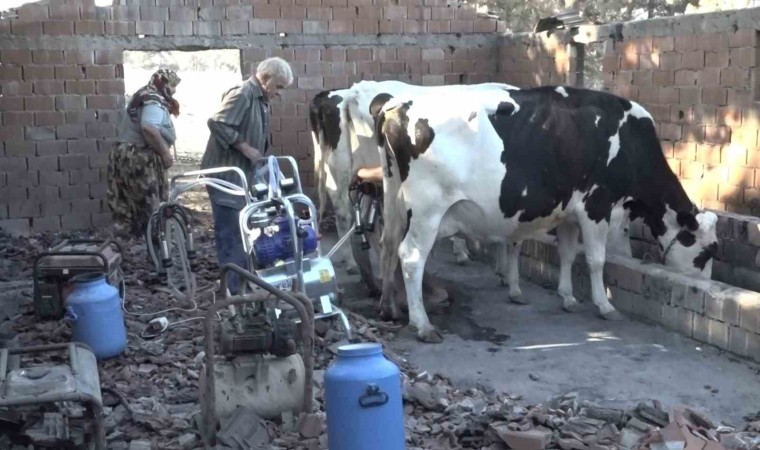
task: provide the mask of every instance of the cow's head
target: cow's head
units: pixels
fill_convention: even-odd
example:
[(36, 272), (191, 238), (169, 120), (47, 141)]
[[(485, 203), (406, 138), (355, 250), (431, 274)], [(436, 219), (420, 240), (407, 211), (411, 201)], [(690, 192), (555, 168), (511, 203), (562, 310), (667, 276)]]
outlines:
[(711, 278), (713, 260), (717, 252), (718, 246), (716, 231), (717, 215), (712, 212), (699, 212), (695, 207), (690, 211), (681, 211), (676, 214), (671, 214), (669, 228), (674, 231), (665, 235), (669, 239), (660, 239), (660, 243), (663, 247), (665, 265), (674, 267), (686, 273), (707, 279)]

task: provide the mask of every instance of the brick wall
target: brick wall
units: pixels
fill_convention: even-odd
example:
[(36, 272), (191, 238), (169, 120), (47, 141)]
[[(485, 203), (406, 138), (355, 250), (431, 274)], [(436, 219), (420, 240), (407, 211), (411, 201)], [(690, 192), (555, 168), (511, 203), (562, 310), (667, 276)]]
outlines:
[(572, 62), (567, 47), (561, 38), (556, 35), (525, 33), (505, 37), (499, 50), (499, 77), (500, 81), (523, 88), (545, 85), (557, 85), (571, 82), (569, 75)]
[(641, 103), (654, 115), (667, 159), (693, 201), (707, 208), (760, 216), (760, 154), (758, 139), (760, 124), (760, 110), (754, 100), (753, 73), (757, 68), (757, 31), (753, 29), (740, 29), (712, 33), (692, 34), (675, 33), (671, 36), (641, 36), (609, 44), (603, 61), (607, 84), (611, 91)]
[(321, 89), (346, 87), (357, 81), (394, 79), (428, 85), (492, 81), (499, 70), (497, 31), (504, 31), (503, 23), (478, 16), (472, 7), (448, 6), (445, 0), (122, 0), (108, 8), (96, 8), (91, 0), (57, 0), (26, 4), (17, 10), (17, 17), (0, 20), (0, 114), (3, 126), (0, 132), (0, 228), (13, 232), (52, 230), (107, 226), (111, 220), (105, 200), (107, 154), (124, 106), (122, 55), (123, 50), (194, 50), (214, 48), (240, 48), (243, 73), (247, 76), (251, 66), (264, 57), (280, 55), (292, 62), (296, 77), (295, 86), (283, 93), (281, 101), (274, 106), (273, 137), (276, 152), (297, 156), (305, 184), (313, 183), (312, 143), (307, 131), (307, 103)]

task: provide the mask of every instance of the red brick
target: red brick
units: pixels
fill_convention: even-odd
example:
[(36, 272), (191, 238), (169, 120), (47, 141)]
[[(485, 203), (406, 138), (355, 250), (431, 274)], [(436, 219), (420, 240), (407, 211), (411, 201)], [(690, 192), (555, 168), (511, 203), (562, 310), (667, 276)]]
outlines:
[(92, 110), (87, 110), (83, 111), (69, 111), (65, 112), (65, 120), (67, 124), (83, 124), (96, 122), (97, 120), (96, 112)]
[(95, 94), (96, 90), (95, 80), (67, 80), (65, 83), (65, 92), (68, 94), (79, 94), (77, 95)]
[(43, 22), (31, 22), (11, 21), (11, 30), (12, 34), (16, 35), (37, 36), (43, 34)]
[(279, 33), (289, 33), (298, 34), (302, 33), (303, 27), (302, 29), (303, 21), (301, 20), (285, 19), (275, 20), (275, 31)]
[(673, 51), (675, 48), (675, 42), (674, 37), (655, 37), (652, 41), (652, 51), (660, 53)]
[(34, 94), (41, 95), (49, 95), (64, 94), (64, 82), (57, 80), (38, 80), (33, 82), (33, 90)]
[(200, 8), (177, 6), (169, 6), (169, 21), (193, 21), (198, 19), (198, 10)]
[(139, 21), (135, 23), (135, 31), (138, 35), (159, 36), (164, 35), (164, 26), (165, 22), (151, 21)]
[(92, 109), (117, 109), (119, 96), (117, 95), (91, 95), (86, 97), (87, 108)]
[(56, 97), (56, 109), (59, 111), (85, 110), (86, 106), (85, 96), (79, 95), (60, 95)]
[(379, 22), (376, 20), (368, 20), (360, 19), (354, 21), (354, 34), (375, 34), (379, 33)]
[(705, 55), (704, 51), (699, 50), (697, 51), (684, 52), (682, 55), (682, 62), (681, 66), (685, 69), (700, 69), (704, 67), (705, 63)]
[(732, 127), (741, 125), (742, 121), (742, 111), (739, 109), (731, 107), (722, 107), (717, 109), (717, 123), (720, 125), (727, 125)]
[(756, 39), (757, 31), (753, 29), (740, 29), (733, 33), (729, 34), (729, 46), (733, 48), (736, 47), (754, 47), (756, 44)]
[(379, 32), (386, 34), (399, 34), (403, 33), (403, 21), (397, 21), (381, 20), (379, 23)]
[(249, 31), (248, 24), (248, 20), (237, 20), (233, 21), (230, 20), (222, 22), (222, 35), (236, 35), (247, 34)]
[(35, 124), (39, 126), (56, 125), (61, 125), (65, 123), (65, 114), (62, 112), (51, 112), (39, 112), (35, 113)]
[(472, 33), (474, 29), (474, 24), (472, 20), (452, 20), (450, 23), (451, 33)]
[(353, 29), (354, 21), (345, 21), (333, 20), (328, 23), (328, 28), (330, 33), (346, 34), (350, 34), (354, 32), (354, 27)]
[(23, 76), (24, 80), (40, 80), (53, 79), (55, 78), (53, 66), (23, 66)]
[(696, 49), (696, 37), (693, 35), (681, 35), (679, 36), (675, 36), (675, 43), (674, 47), (676, 51), (692, 51)]
[(87, 137), (86, 129), (84, 124), (69, 124), (65, 125), (61, 125), (56, 127), (57, 138), (62, 140), (69, 139), (81, 139)]
[(670, 87), (663, 87), (659, 89), (659, 103), (666, 105), (667, 115), (664, 111), (663, 114), (663, 118), (669, 116), (669, 109), (667, 105), (678, 104), (679, 102), (680, 94), (678, 88)]
[(705, 127), (702, 125), (683, 125), (682, 128), (682, 133), (685, 140), (697, 142), (704, 142), (704, 133)]
[(730, 142), (731, 132), (729, 127), (721, 126), (705, 125), (705, 141), (709, 143), (722, 144), (726, 144)]
[(474, 20), (474, 32), (479, 33), (491, 33), (496, 32), (496, 19), (479, 19)]
[(65, 141), (49, 141), (47, 142), (40, 142), (36, 143), (36, 155), (38, 156), (61, 155), (67, 153), (67, 147)]
[(64, 53), (65, 62), (68, 64), (93, 64), (94, 60), (94, 51), (90, 50), (78, 49), (73, 50), (65, 50)]
[(270, 5), (258, 5), (254, 6), (253, 13), (254, 18), (269, 19), (280, 19), (280, 6), (276, 4)]
[[(124, 79), (115, 79), (113, 80), (98, 80), (96, 86), (96, 90), (98, 94), (103, 95), (114, 94), (123, 95), (125, 91)], [(93, 83), (95, 82), (92, 80), (87, 80), (84, 82)]]
[(9, 49), (0, 51), (0, 60), (4, 65), (11, 64), (15, 64), (19, 65), (26, 64), (30, 64), (32, 61), (32, 52), (28, 50), (19, 50)]
[(729, 52), (725, 50), (721, 52), (707, 52), (705, 55), (705, 67), (709, 67), (724, 68), (729, 66)]
[(675, 76), (675, 72), (671, 71), (665, 71), (659, 70), (661, 71), (653, 71), (653, 84), (656, 86), (670, 86), (674, 85)]
[(116, 133), (114, 124), (106, 123), (93, 123), (89, 124), (86, 124), (86, 131), (87, 137), (92, 138), (111, 138), (115, 137)]
[(53, 35), (74, 35), (74, 22), (70, 21), (52, 21), (48, 22), (43, 22), (43, 30), (44, 34)]
[[(681, 105), (695, 105), (701, 102), (701, 88), (692, 87), (690, 88), (679, 88), (680, 94), (680, 99), (679, 101)], [(675, 74), (678, 76), (678, 73)]]
[(332, 8), (316, 6), (310, 6), (306, 8), (307, 19), (314, 20), (333, 20), (332, 12)]
[(55, 109), (55, 99), (53, 96), (41, 95), (29, 97), (24, 97), (24, 104), (23, 109), (30, 111), (51, 111)]
[[(21, 79), (20, 72), (20, 68), (16, 68), (19, 70), (19, 76), (17, 80), (13, 81), (9, 80), (4, 80), (2, 85), (2, 89), (3, 95), (9, 96), (22, 95), (31, 95), (33, 92), (33, 83), (31, 82), (17, 81)], [(4, 67), (0, 66), (0, 74), (2, 71)], [(1, 75), (0, 79), (2, 79)]]
[[(249, 32), (253, 34), (260, 33), (275, 33), (275, 21), (268, 19), (252, 19), (249, 23)], [(304, 21), (304, 33), (308, 33), (306, 23), (310, 21)], [(310, 30), (313, 25), (311, 24), (308, 27)], [(313, 32), (309, 34), (316, 34)], [(326, 23), (325, 25), (325, 31), (326, 29)]]
[(88, 20), (86, 21), (79, 21), (75, 22), (75, 34), (80, 35), (101, 35), (105, 33), (105, 25), (104, 21)]
[(720, 164), (721, 160), (721, 146), (712, 144), (697, 144), (697, 159), (707, 164)]
[(427, 23), (429, 33), (438, 34), (443, 34), (451, 32), (451, 22), (447, 20), (432, 20)]
[(735, 48), (730, 50), (730, 67), (737, 68), (735, 67), (744, 68), (751, 68), (755, 67), (756, 63), (756, 50), (753, 48)]
[(704, 68), (697, 73), (697, 85), (704, 87), (715, 87), (720, 85), (720, 80), (721, 76), (720, 69), (714, 68)]
[(719, 87), (705, 87), (702, 91), (702, 103), (709, 105), (722, 106), (726, 105), (727, 99), (727, 89)]
[(453, 8), (443, 7), (434, 7), (431, 11), (431, 20), (437, 20), (448, 21), (452, 20), (456, 18), (455, 14), (455, 10)]
[(34, 112), (23, 112), (19, 111), (17, 112), (7, 112), (3, 114), (4, 118), (4, 126), (29, 126), (34, 125)]
[(111, 65), (89, 65), (84, 67), (85, 71), (85, 75), (87, 79), (115, 79), (115, 67)]
[(679, 52), (669, 52), (660, 54), (659, 59), (659, 68), (662, 70), (676, 70), (681, 69), (681, 60), (682, 54)]
[(637, 71), (633, 73), (633, 84), (637, 86), (652, 86), (653, 82), (652, 71)]

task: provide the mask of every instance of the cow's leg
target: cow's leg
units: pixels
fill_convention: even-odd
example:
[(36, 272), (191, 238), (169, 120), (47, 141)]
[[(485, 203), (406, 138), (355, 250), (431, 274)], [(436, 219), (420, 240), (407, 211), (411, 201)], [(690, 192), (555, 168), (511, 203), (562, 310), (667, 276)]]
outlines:
[(456, 262), (461, 265), (463, 265), (470, 261), (470, 258), (468, 252), (466, 240), (458, 237), (454, 236), (450, 238), (451, 242), (452, 242), (453, 252), (456, 257)]
[(501, 251), (506, 254), (507, 264), (507, 282), (509, 286), (509, 298), (511, 302), (525, 305), (531, 303), (522, 294), (519, 282), (519, 257), (522, 244), (522, 241), (502, 243), (498, 244), (505, 248)]
[(380, 264), (382, 283), (382, 290), (380, 302), (380, 315), (382, 320), (399, 320), (403, 317), (399, 302), (402, 301), (401, 296), (405, 295), (403, 277), (398, 255), (399, 242), (396, 233), (383, 230), (380, 248)]
[(558, 249), (560, 260), (560, 272), (558, 289), (558, 293), (563, 301), (563, 309), (568, 312), (575, 312), (578, 308), (578, 303), (573, 295), (572, 276), (572, 267), (577, 254), (577, 250), (579, 231), (578, 227), (575, 223), (563, 222), (557, 229)]
[(608, 222), (604, 220), (596, 222), (582, 214), (579, 220), (585, 249), (586, 257), (590, 272), (592, 300), (597, 307), (600, 315), (605, 319), (610, 320), (620, 320), (624, 318), (610, 303), (607, 297), (603, 279), (603, 270), (605, 262), (606, 252), (606, 245), (608, 229)]
[(431, 343), (442, 343), (442, 336), (431, 324), (425, 310), (422, 295), (422, 284), (425, 264), (436, 238), (440, 217), (435, 217), (431, 215), (420, 214), (421, 217), (413, 216), (408, 231), (399, 248), (398, 253), (401, 263), (406, 290), (410, 324), (417, 330), (417, 336), (421, 341)]
[(509, 244), (499, 243), (495, 245), (495, 272), (499, 280), (500, 285), (504, 287), (508, 286), (509, 262)]

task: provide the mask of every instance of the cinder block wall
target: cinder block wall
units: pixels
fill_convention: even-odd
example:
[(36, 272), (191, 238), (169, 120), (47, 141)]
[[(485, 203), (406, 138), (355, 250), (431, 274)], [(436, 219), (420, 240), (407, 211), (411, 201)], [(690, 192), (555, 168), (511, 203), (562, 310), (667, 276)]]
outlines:
[(265, 57), (279, 55), (291, 60), (298, 79), (274, 107), (273, 136), (275, 151), (297, 157), (305, 184), (313, 183), (312, 143), (307, 130), (308, 101), (322, 89), (347, 87), (355, 81), (396, 79), (420, 84), (469, 83), (494, 80), (498, 71), (498, 32), (505, 28), (492, 19), (478, 17), (473, 7), (452, 5), (442, 0), (118, 0), (116, 6), (99, 8), (90, 0), (54, 0), (26, 4), (17, 10), (17, 17), (0, 20), (0, 117), (0, 229), (21, 232), (109, 226), (111, 218), (105, 200), (107, 154), (124, 106), (123, 50), (164, 50), (241, 49), (242, 70), (248, 76), (250, 65)]
[(550, 35), (546, 33), (522, 33), (504, 37), (499, 51), (499, 81), (523, 88), (550, 85), (572, 84), (569, 75), (573, 62), (564, 39), (561, 35)]

